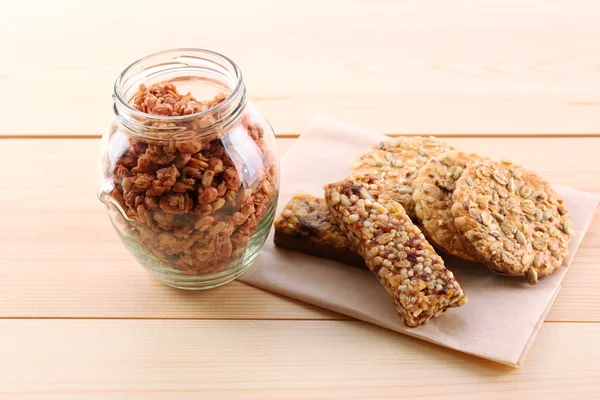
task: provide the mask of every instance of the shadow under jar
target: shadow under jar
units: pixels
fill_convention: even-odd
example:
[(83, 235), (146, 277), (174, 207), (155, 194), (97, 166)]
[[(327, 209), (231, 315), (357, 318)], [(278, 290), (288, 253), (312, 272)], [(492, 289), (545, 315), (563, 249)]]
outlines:
[(214, 52), (197, 49), (176, 49), (153, 54), (137, 61), (124, 70), (115, 83), (114, 94), (114, 118), (103, 140), (102, 168), (103, 180), (99, 193), (100, 200), (106, 204), (112, 224), (125, 245), (145, 268), (160, 281), (171, 286), (186, 289), (206, 289), (222, 285), (241, 275), (255, 259), (267, 236), (273, 221), (278, 195), (279, 176), (274, 134), (269, 124), (248, 101), (241, 71), (229, 58)]

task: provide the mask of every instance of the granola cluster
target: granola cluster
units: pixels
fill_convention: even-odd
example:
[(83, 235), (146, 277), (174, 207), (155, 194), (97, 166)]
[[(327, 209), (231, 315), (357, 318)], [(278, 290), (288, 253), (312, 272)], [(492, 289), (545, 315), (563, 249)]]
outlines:
[[(130, 219), (143, 245), (160, 260), (191, 275), (221, 272), (243, 252), (256, 230), (260, 220), (277, 198), (277, 164), (275, 156), (263, 141), (263, 128), (246, 116), (223, 131), (218, 128), (208, 136), (199, 132), (215, 123), (212, 116), (203, 115), (195, 119), (191, 119), (175, 134), (165, 133), (172, 123), (161, 124), (152, 138), (147, 135), (127, 135), (128, 147), (112, 166), (111, 177), (114, 188), (110, 194), (120, 205)], [(226, 99), (226, 94), (221, 94), (208, 101), (198, 101), (189, 93), (182, 95), (172, 83), (166, 82), (147, 87), (141, 84), (131, 106), (146, 113), (163, 116), (182, 116), (196, 114), (216, 106)]]

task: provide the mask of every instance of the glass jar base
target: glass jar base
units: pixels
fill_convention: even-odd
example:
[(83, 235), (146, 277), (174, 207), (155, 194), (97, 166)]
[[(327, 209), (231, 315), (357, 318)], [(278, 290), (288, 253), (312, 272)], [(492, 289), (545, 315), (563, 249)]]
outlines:
[(119, 229), (115, 228), (124, 244), (131, 252), (142, 266), (154, 277), (162, 283), (175, 288), (189, 290), (204, 290), (219, 287), (232, 281), (243, 274), (255, 260), (270, 231), (274, 219), (277, 203), (276, 195), (247, 246), (239, 257), (229, 264), (227, 268), (221, 272), (198, 275), (189, 275), (166, 264), (153, 255), (143, 246), (139, 242), (135, 236), (125, 236), (121, 234)]

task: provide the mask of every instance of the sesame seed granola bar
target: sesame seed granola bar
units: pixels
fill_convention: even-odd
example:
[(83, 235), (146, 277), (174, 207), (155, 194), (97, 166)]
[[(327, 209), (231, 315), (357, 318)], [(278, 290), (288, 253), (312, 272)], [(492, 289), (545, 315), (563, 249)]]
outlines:
[(412, 327), (418, 326), (439, 315), (450, 308), (464, 305), (468, 301), (452, 272), (446, 268), (442, 259), (427, 241), (419, 229), (411, 221), (402, 206), (391, 198), (377, 178), (368, 175), (361, 177), (349, 178), (325, 186), (325, 201), (335, 220), (345, 233), (387, 292), (406, 325)]
[(274, 241), (276, 245), (314, 256), (331, 259), (346, 264), (366, 268), (364, 260), (352, 249), (348, 239), (344, 233), (334, 221), (326, 206), (324, 199), (306, 194), (300, 194), (295, 196), (289, 201), (280, 215), (274, 222), (275, 232)]

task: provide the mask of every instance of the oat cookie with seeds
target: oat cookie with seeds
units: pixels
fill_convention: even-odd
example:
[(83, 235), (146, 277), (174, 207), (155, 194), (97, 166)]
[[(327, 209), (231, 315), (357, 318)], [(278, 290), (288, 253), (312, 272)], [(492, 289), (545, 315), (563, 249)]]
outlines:
[(415, 218), (414, 205), (412, 198), (412, 182), (417, 172), (429, 159), (447, 151), (454, 150), (451, 146), (432, 137), (416, 137), (398, 137), (378, 143), (356, 160), (351, 167), (351, 175), (355, 176), (368, 174), (379, 178), (393, 199), (401, 204), (411, 218)]
[(412, 183), (413, 192), (412, 196), (415, 204), (415, 213), (430, 241), (442, 250), (450, 254), (469, 261), (476, 261), (475, 257), (464, 246), (454, 224), (451, 209), (453, 203), (452, 196), (456, 183), (469, 163), (483, 159), (477, 155), (451, 151), (432, 158), (420, 169)]
[(444, 262), (409, 218), (401, 205), (393, 199), (373, 175), (342, 180), (325, 186), (325, 200), (332, 216), (384, 288), (407, 326), (418, 326), (440, 315), (448, 309), (464, 305), (468, 301), (452, 272), (445, 267)]
[(571, 220), (563, 201), (550, 184), (538, 175), (508, 161), (497, 162), (486, 160), (469, 164), (457, 182), (453, 197), (454, 204), (451, 210), (457, 230), (461, 233), (465, 243), (473, 253), (491, 269), (502, 274), (526, 278), (530, 284), (535, 284), (539, 277), (547, 276), (561, 266), (566, 256), (573, 231)]

